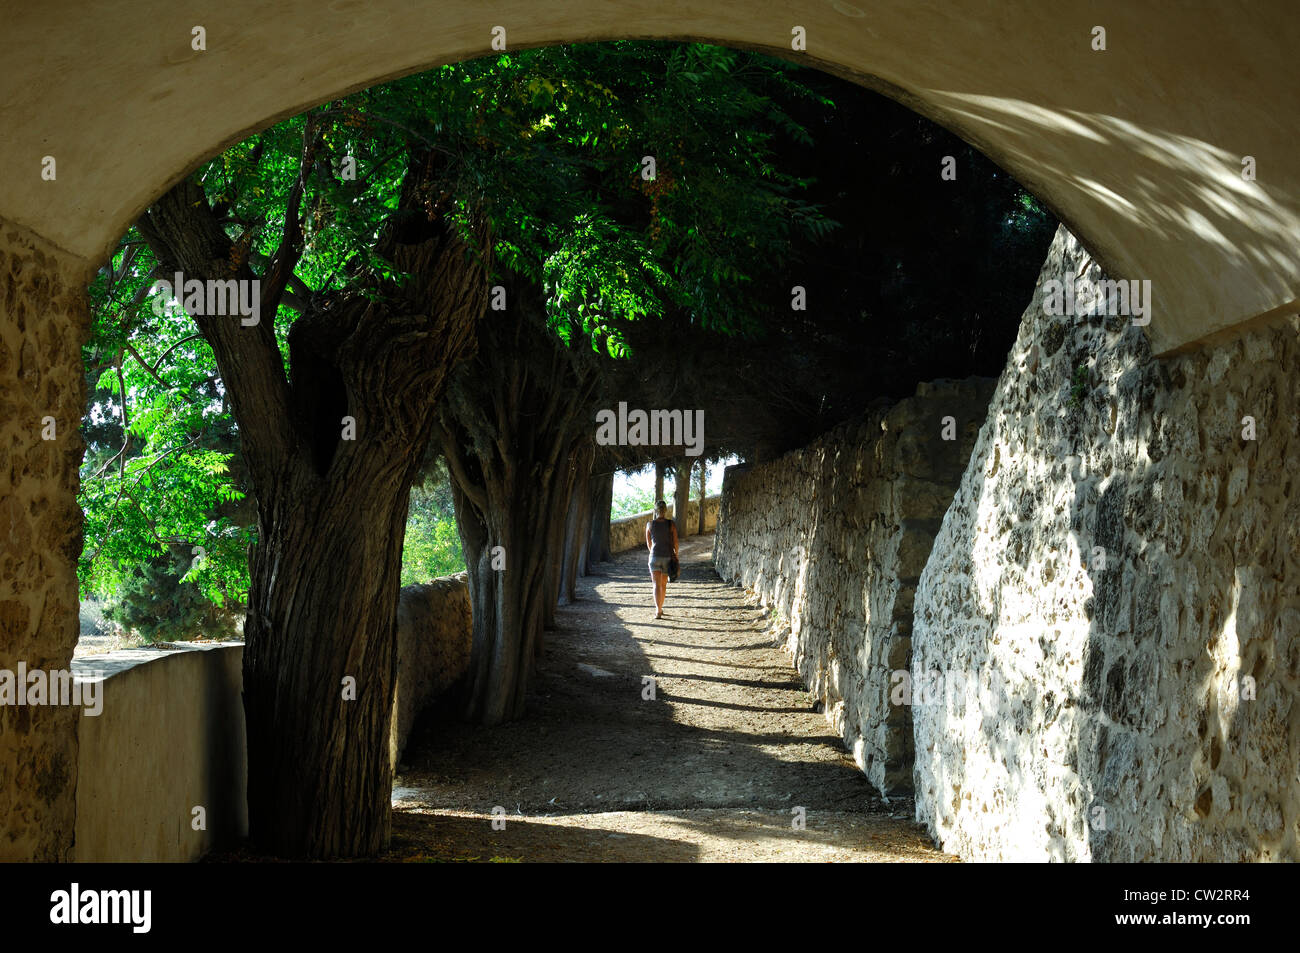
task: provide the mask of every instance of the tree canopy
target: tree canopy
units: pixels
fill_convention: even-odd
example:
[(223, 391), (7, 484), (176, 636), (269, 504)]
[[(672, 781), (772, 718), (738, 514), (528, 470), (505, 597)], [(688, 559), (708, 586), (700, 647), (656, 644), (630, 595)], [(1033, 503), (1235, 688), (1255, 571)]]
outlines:
[[(494, 268), (527, 277), (541, 288), (551, 329), (560, 342), (625, 360), (603, 364), (607, 390), (635, 399), (686, 399), (707, 410), (713, 451), (783, 449), (853, 414), (882, 392), (898, 396), (923, 376), (995, 373), (1019, 316), (1019, 275), (1030, 281), (1053, 223), (1032, 198), (967, 145), (896, 104), (808, 69), (757, 55), (697, 44), (613, 43), (529, 50), (458, 63), (330, 102), (262, 131), (204, 164), (195, 174), (234, 246), (266, 274), (299, 226), (301, 248), (272, 321), (287, 369), (289, 329), (311, 299), (376, 278), (405, 280), (379, 252), (377, 237), (395, 212), (413, 161), (432, 156), (440, 165), (424, 202), (468, 228), (476, 214), (491, 222)], [(237, 608), (247, 594), (247, 552), (257, 537), (237, 425), (210, 347), (181, 308), (163, 308), (149, 290), (162, 273), (138, 230), (132, 228), (91, 286), (93, 331), (87, 354), (91, 391), (85, 423), (83, 591), (109, 595), (133, 584), (157, 600), (162, 576), (183, 575), (199, 620), (203, 603)], [(949, 153), (960, 159), (957, 182), (939, 181), (939, 159)], [(811, 303), (807, 312), (789, 308), (790, 286), (806, 285)], [(642, 462), (628, 447), (602, 456), (622, 465)]]
[[(434, 442), (445, 459), (474, 611), (470, 666), (463, 679), (462, 714), (488, 724), (523, 713), (532, 664), (595, 539), (591, 512), (611, 496), (592, 430), (592, 411), (611, 400), (690, 408), (711, 418), (706, 454), (740, 443), (764, 452), (825, 425), (853, 411), (865, 395), (906, 382), (883, 358), (906, 353), (912, 373), (927, 367), (961, 322), (938, 314), (937, 333), (911, 331), (943, 297), (918, 293), (920, 308), (878, 292), (859, 308), (861, 262), (890, 260), (860, 243), (830, 241), (834, 224), (809, 191), (821, 167), (808, 156), (840, 144), (824, 114), (835, 104), (790, 63), (699, 45), (631, 43), (536, 50), (456, 64), (321, 105), (238, 144), (171, 188), (143, 214), (91, 289), (96, 319), (87, 363), (95, 377), (88, 427), (86, 584), (137, 596), (143, 629), (155, 630), (158, 606), (177, 606), (180, 626), (202, 626), (205, 605), (227, 611), (247, 587), (242, 691), (248, 732), (250, 837), (275, 851), (319, 857), (373, 853), (387, 838), (392, 770), (388, 757), (404, 542), (411, 526), (411, 492)], [(213, 288), (238, 291), (248, 314), (213, 307)], [(911, 214), (943, 207), (937, 190), (920, 189)], [(973, 219), (985, 225), (1004, 213), (998, 194)], [(155, 283), (177, 273), (187, 284), (159, 294)], [(174, 570), (186, 573), (173, 594), (160, 593)], [(685, 448), (666, 446), (645, 452), (677, 458)], [(190, 294), (192, 282), (207, 283), (209, 300)], [(416, 519), (438, 513), (417, 497)], [(435, 534), (424, 560), (443, 557)], [(912, 196), (881, 203), (896, 212)], [(953, 231), (968, 241), (980, 228)]]
[[(607, 355), (626, 357), (628, 323), (678, 310), (701, 327), (728, 333), (758, 324), (762, 311), (748, 289), (794, 232), (823, 233), (830, 223), (798, 194), (804, 183), (772, 162), (777, 137), (808, 138), (779, 105), (781, 98), (816, 97), (792, 78), (794, 66), (702, 44), (618, 43), (533, 50), (464, 62), (367, 90), (275, 125), (215, 157), (194, 173), (235, 247), (259, 268), (270, 269), (297, 227), (301, 249), (272, 321), (288, 367), (288, 330), (309, 299), (373, 278), (404, 279), (377, 250), (377, 236), (395, 210), (414, 157), (435, 154), (442, 165), (425, 201), (468, 228), (471, 215), (487, 217), (496, 262), (543, 287), (551, 328), (562, 342), (583, 341)], [(237, 506), (249, 489), (237, 459), (238, 429), (210, 348), (184, 311), (148, 293), (162, 275), (148, 246), (133, 228), (91, 286), (93, 329), (87, 357), (92, 373), (83, 487), (87, 540), (82, 565), (83, 590), (109, 594), (121, 588), (142, 563), (190, 556), (184, 578), (215, 603), (238, 604), (246, 593), (246, 552), (255, 535), (247, 507)]]

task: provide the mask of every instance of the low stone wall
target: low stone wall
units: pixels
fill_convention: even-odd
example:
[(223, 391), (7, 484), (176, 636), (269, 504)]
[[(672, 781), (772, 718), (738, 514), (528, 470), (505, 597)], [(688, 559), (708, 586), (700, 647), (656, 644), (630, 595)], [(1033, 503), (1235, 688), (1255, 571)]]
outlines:
[(1300, 319), (1290, 318), (1222, 345), (1155, 361), (1143, 333), (1127, 317), (1059, 318), (1042, 313), (1044, 281), (1101, 274), (1076, 241), (1062, 229), (1055, 239), (958, 493), (945, 518), (916, 595), (913, 680), (944, 688), (914, 707), (917, 815), (945, 849), (976, 860), (1226, 861), (1300, 858), (1300, 781), (1296, 769), (1300, 739), (1300, 461)]
[(454, 686), (468, 668), (472, 636), (472, 616), (466, 572), (437, 579), (427, 584), (404, 587), (401, 591), (397, 619), (398, 656), (397, 679), (390, 743), (390, 757), (396, 769), (417, 715)]
[(722, 579), (751, 588), (775, 612), (782, 639), (808, 687), (872, 784), (888, 795), (911, 787), (911, 727), (907, 708), (889, 705), (892, 672), (910, 667), (912, 596), (936, 531), (963, 472), (995, 381), (978, 378), (920, 384), (915, 396), (893, 404), (877, 403), (863, 418), (837, 428), (809, 446), (766, 463), (728, 469), (724, 484), (714, 563)]
[(75, 659), (70, 667), (79, 682), (101, 678), (98, 716), (87, 707), (78, 708), (78, 771), (74, 855), (79, 862), (192, 862), (217, 843), (226, 842), (247, 834), (245, 722), (242, 701), (242, 643), (224, 643), (169, 651), (157, 649), (127, 650)]
[[(611, 522), (611, 553), (617, 553), (645, 546), (645, 524), (653, 518), (653, 511), (647, 511)], [(721, 501), (721, 495), (706, 497), (705, 504), (705, 532), (711, 532), (716, 528)], [(684, 535), (695, 535), (695, 529), (698, 525), (699, 502), (697, 498), (688, 501), (686, 526), (690, 527), (690, 532)], [(674, 504), (668, 500), (668, 516), (674, 518)]]
[[(77, 708), (79, 751), (74, 854), (77, 861), (192, 861), (217, 845), (247, 835), (247, 754), (242, 692), (242, 643), (184, 644), (178, 650), (138, 649), (75, 658), (71, 667), (78, 680), (101, 679), (98, 716)], [(472, 621), (465, 573), (402, 589), (398, 612), (398, 670), (389, 755), (396, 766), (418, 713), (452, 687), (468, 666)], [(203, 829), (195, 829), (195, 807), (203, 807)]]

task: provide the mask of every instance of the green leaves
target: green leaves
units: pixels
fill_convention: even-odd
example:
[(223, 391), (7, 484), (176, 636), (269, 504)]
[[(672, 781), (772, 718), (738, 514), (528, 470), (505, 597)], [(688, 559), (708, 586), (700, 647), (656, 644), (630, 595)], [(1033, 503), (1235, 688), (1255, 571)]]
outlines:
[(592, 349), (613, 355), (626, 353), (613, 317), (626, 321), (661, 316), (666, 302), (679, 300), (674, 280), (661, 266), (642, 237), (608, 218), (589, 213), (576, 217), (567, 230), (551, 229), (558, 247), (542, 265), (549, 324), (567, 345), (579, 334), (590, 337)]
[[(755, 55), (716, 47), (662, 43), (616, 43), (539, 49), (456, 64), (364, 94), (363, 116), (427, 132), (447, 161), (443, 177), (461, 209), (475, 208), (491, 220), (497, 261), (508, 269), (546, 283), (553, 329), (566, 344), (585, 334), (597, 351), (625, 353), (609, 325), (592, 320), (590, 304), (602, 300), (601, 318), (624, 321), (660, 317), (667, 308), (688, 308), (701, 324), (726, 331), (742, 330), (758, 313), (748, 286), (800, 232), (823, 234), (832, 225), (819, 211), (793, 197), (806, 183), (780, 174), (771, 145), (783, 135), (810, 142), (807, 132), (781, 109), (772, 94), (787, 98), (816, 97), (796, 84), (793, 66)], [(643, 155), (655, 156), (660, 174), (650, 180), (638, 175)]]
[(239, 508), (245, 491), (230, 471), (237, 447), (233, 418), (226, 411), (211, 352), (185, 313), (154, 312), (151, 299), (143, 294), (155, 263), (145, 248), (129, 244), (135, 237), (130, 232), (110, 265), (90, 286), (92, 333), (84, 353), (92, 384), (82, 430), (87, 444), (79, 499), (85, 516), (85, 542), (78, 571), (83, 593), (116, 594), (148, 564), (165, 576), (171, 555), (203, 546), (207, 555), (199, 569), (187, 566), (186, 577), (203, 598), (218, 605), (242, 603), (247, 592), (246, 550), (252, 538), (251, 521)]
[(445, 464), (440, 461), (434, 468), (427, 483), (412, 489), (403, 553), (401, 581), (403, 586), (427, 582), (435, 578), (461, 572), (466, 568), (456, 524), (449, 477)]
[[(832, 223), (796, 196), (805, 183), (780, 173), (773, 143), (809, 138), (777, 101), (806, 96), (790, 64), (719, 47), (662, 43), (609, 43), (530, 50), (453, 64), (328, 103), (260, 132), (207, 162), (195, 173), (231, 240), (256, 273), (266, 276), (284, 237), (301, 225), (303, 253), (287, 290), (301, 304), (317, 293), (361, 287), (369, 278), (400, 286), (405, 276), (377, 250), (405, 190), (434, 178), (415, 195), (423, 215), (445, 217), (464, 228), (486, 219), (497, 264), (544, 286), (548, 321), (558, 340), (604, 359), (628, 358), (627, 328), (684, 312), (702, 326), (738, 333), (763, 315), (751, 288), (797, 233), (822, 234)], [(107, 593), (141, 578), (146, 565), (153, 583), (172, 572), (218, 606), (243, 600), (254, 520), (239, 456), (239, 436), (209, 349), (184, 311), (152, 308), (148, 292), (158, 264), (133, 230), (90, 288), (94, 329), (86, 353), (91, 392), (83, 429), (87, 442), (81, 498), (86, 515), (86, 544), (80, 569), (84, 591)], [(449, 571), (461, 558), (449, 523), (414, 511), (410, 562), (426, 574)], [(282, 302), (273, 322), (287, 366), (287, 331), (299, 312)], [(285, 224), (296, 189), (302, 189), (300, 221)], [(656, 176), (642, 177), (642, 158), (656, 157)], [(314, 154), (304, 150), (304, 133), (321, 140)], [(188, 559), (201, 546), (203, 560)]]

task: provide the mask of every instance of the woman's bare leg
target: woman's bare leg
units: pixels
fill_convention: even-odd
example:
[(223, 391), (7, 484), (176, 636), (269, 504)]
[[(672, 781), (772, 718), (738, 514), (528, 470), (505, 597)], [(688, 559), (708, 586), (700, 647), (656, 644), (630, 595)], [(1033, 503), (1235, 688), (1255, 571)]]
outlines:
[(657, 612), (657, 618), (661, 614), (666, 592), (666, 588), (667, 578), (666, 574), (657, 571), (652, 573), (654, 588), (655, 603)]

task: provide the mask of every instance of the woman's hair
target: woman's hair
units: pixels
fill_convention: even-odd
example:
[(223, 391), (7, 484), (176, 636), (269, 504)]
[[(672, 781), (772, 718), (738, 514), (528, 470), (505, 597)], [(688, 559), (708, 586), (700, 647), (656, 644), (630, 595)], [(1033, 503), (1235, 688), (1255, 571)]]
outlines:
[(667, 506), (666, 502), (662, 499), (656, 502), (654, 513), (658, 517), (666, 516)]

